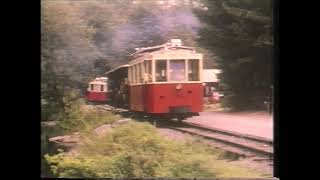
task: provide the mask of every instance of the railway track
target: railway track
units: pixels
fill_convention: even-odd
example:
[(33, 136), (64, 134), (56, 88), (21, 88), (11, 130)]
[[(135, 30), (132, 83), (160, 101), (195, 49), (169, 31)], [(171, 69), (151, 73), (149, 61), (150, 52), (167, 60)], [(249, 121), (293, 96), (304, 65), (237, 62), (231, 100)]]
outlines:
[(112, 106), (108, 105), (104, 104), (106, 105), (94, 105), (94, 108), (102, 110), (105, 110), (117, 113), (122, 113), (129, 112), (131, 111), (127, 109), (117, 108), (116, 108)]
[(263, 143), (269, 145), (273, 145), (273, 141), (269, 139), (264, 138), (256, 136), (244, 134), (228, 131), (214, 128), (210, 127), (210, 128), (197, 124), (190, 122), (183, 122), (185, 125), (199, 129), (207, 131), (220, 133), (223, 134), (240, 138), (252, 141), (257, 142)]
[(180, 128), (174, 127), (168, 127), (171, 129), (185, 133), (195, 136), (198, 136), (207, 140), (212, 140), (216, 142), (225, 144), (226, 145), (231, 146), (236, 149), (230, 152), (233, 152), (241, 155), (248, 156), (253, 156), (252, 153), (265, 157), (268, 159), (272, 159), (273, 157), (273, 149), (271, 145), (262, 143), (260, 142), (255, 142), (245, 139), (233, 136), (226, 135), (214, 132), (200, 130), (196, 128), (187, 127), (189, 128), (182, 127), (184, 128), (178, 127)]
[[(193, 136), (197, 136), (209, 141), (213, 141), (220, 144), (223, 148), (230, 152), (232, 152), (240, 155), (249, 157), (256, 156), (261, 156), (265, 158), (265, 160), (273, 160), (273, 142), (270, 140), (258, 137), (247, 135), (237, 133), (218, 129), (210, 128), (189, 122), (184, 122), (180, 123), (176, 121), (169, 120), (163, 119), (157, 119), (157, 126), (159, 126), (183, 133), (189, 134)], [(95, 105), (95, 108), (114, 112), (119, 113), (127, 113), (131, 111), (125, 109), (117, 108), (107, 105)], [(154, 122), (154, 119), (147, 118), (146, 120)]]

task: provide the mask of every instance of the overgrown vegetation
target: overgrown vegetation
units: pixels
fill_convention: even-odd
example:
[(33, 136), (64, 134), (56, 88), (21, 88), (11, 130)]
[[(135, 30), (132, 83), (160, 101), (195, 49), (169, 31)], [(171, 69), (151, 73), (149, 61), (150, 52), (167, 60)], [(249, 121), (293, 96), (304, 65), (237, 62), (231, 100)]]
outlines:
[(52, 172), (59, 177), (77, 178), (90, 177), (96, 178), (107, 177), (117, 178), (140, 177), (171, 177), (175, 178), (192, 177), (206, 177), (210, 178), (223, 176), (227, 173), (232, 176), (232, 171), (238, 171), (236, 175), (251, 177), (255, 177), (259, 175), (237, 167), (228, 167), (217, 159), (221, 155), (216, 151), (214, 151), (207, 146), (194, 140), (190, 139), (183, 142), (177, 142), (166, 139), (160, 135), (154, 127), (146, 123), (131, 122), (125, 125), (120, 126), (116, 128), (110, 133), (103, 137), (95, 137), (82, 146), (78, 155), (72, 155), (62, 152), (52, 156), (46, 155), (47, 160), (51, 166)]
[(63, 98), (64, 102), (63, 111), (62, 111), (56, 115), (56, 126), (50, 127), (43, 127), (41, 130), (41, 171), (43, 176), (50, 177), (54, 176), (50, 171), (50, 167), (47, 161), (45, 161), (44, 156), (46, 154), (53, 154), (57, 153), (57, 145), (48, 141), (48, 138), (61, 135), (70, 134), (73, 132), (80, 132), (81, 136), (89, 136), (93, 133), (93, 129), (103, 124), (109, 124), (119, 119), (119, 117), (109, 112), (101, 111), (94, 111), (89, 109), (85, 109), (86, 105), (84, 103), (82, 99), (78, 99), (73, 92), (73, 96), (69, 94), (69, 95)]
[(58, 118), (58, 128), (64, 132), (66, 133), (70, 132), (74, 132), (78, 131), (83, 132), (89, 131), (103, 124), (109, 124), (120, 118), (110, 113), (112, 112), (104, 111), (99, 111), (85, 110), (80, 108), (85, 106), (84, 101), (80, 100), (75, 101), (77, 102), (67, 103), (66, 104), (65, 110), (63, 116), (60, 117), (62, 118)]
[[(55, 127), (55, 131), (66, 133), (80, 131), (88, 131), (102, 124), (108, 124), (113, 122), (119, 118), (110, 112), (104, 111), (97, 111), (87, 110), (83, 109), (86, 105), (84, 100), (80, 97), (79, 93), (72, 91), (67, 91), (69, 92), (62, 97), (61, 110), (55, 113), (50, 112), (54, 115), (54, 119), (57, 123), (57, 126)], [(46, 112), (45, 108), (42, 110)]]

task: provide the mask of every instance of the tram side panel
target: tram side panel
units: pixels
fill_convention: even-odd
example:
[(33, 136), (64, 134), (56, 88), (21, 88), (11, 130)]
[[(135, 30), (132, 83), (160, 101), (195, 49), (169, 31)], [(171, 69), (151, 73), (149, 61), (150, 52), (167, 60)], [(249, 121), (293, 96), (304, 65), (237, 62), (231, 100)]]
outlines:
[(148, 98), (147, 104), (151, 104), (150, 109), (147, 109), (147, 112), (152, 113), (177, 113), (198, 112), (202, 112), (202, 83), (181, 83), (181, 89), (177, 90), (177, 84), (157, 84), (149, 85), (148, 90)]
[(87, 99), (90, 101), (104, 102), (107, 101), (108, 95), (107, 97), (107, 92), (87, 92)]
[(175, 84), (151, 84), (132, 86), (129, 87), (129, 106), (131, 110), (138, 111), (142, 111), (148, 113), (190, 113), (188, 112), (196, 113), (202, 111), (202, 98), (203, 88), (201, 83), (181, 83), (181, 89), (177, 89), (178, 84), (174, 83)]

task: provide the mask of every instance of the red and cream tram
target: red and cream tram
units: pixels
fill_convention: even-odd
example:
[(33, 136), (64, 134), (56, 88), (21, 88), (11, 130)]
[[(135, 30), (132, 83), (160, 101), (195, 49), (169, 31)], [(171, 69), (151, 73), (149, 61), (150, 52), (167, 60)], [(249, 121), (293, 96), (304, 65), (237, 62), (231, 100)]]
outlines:
[(183, 46), (180, 39), (171, 39), (168, 43), (158, 46), (143, 48), (137, 48), (135, 53), (131, 55), (133, 59), (128, 64), (128, 84), (129, 108), (130, 110), (142, 112), (155, 115), (167, 115), (171, 117), (176, 117), (180, 120), (190, 116), (197, 115), (202, 111), (202, 107), (203, 87), (202, 83), (203, 55), (196, 52), (194, 47)]
[(107, 92), (107, 78), (103, 77), (98, 77), (88, 83), (87, 96), (87, 100), (91, 102), (106, 102), (108, 97)]

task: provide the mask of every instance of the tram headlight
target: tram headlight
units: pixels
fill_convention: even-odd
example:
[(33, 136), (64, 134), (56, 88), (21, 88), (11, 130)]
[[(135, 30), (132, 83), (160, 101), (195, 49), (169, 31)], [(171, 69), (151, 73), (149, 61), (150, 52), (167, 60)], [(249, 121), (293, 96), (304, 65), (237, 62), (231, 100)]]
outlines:
[(181, 84), (177, 84), (176, 89), (176, 90), (180, 90), (182, 87), (182, 85)]

